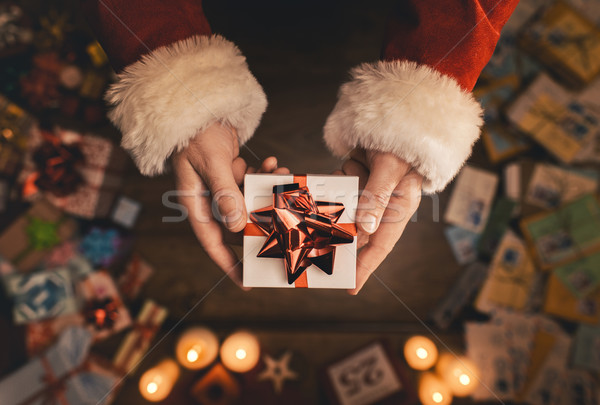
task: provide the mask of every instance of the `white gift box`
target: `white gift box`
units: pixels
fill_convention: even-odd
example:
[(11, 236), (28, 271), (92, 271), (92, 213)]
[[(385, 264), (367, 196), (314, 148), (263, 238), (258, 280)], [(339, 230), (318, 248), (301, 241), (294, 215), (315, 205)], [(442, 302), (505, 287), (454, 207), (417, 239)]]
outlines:
[(357, 242), (354, 230), (353, 242), (336, 245), (333, 270), (332, 274), (327, 274), (315, 265), (311, 265), (305, 270), (306, 278), (302, 277), (292, 284), (288, 283), (284, 259), (279, 258), (257, 257), (268, 236), (247, 231), (253, 225), (250, 219), (251, 212), (273, 206), (273, 186), (297, 183), (301, 186), (305, 184), (314, 200), (340, 203), (344, 204), (344, 210), (336, 223), (345, 227), (355, 224), (355, 214), (359, 196), (358, 189), (358, 176), (308, 175), (246, 174), (244, 184), (245, 202), (248, 215), (243, 245), (243, 286), (248, 287), (268, 287), (291, 288), (299, 287), (341, 289), (355, 289)]

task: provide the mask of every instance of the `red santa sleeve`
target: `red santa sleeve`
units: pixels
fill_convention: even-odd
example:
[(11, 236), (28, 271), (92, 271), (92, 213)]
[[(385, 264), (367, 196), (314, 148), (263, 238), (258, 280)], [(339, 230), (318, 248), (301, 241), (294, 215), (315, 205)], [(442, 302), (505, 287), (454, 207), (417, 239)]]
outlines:
[(129, 151), (143, 174), (154, 175), (164, 172), (166, 159), (173, 153), (186, 147), (191, 138), (214, 123), (220, 122), (236, 128), (241, 145), (252, 136), (267, 106), (266, 97), (260, 85), (249, 70), (245, 58), (234, 44), (220, 36), (212, 34), (199, 0), (82, 0), (83, 9), (118, 75), (117, 81), (110, 88), (105, 97), (112, 107), (108, 117), (123, 132), (122, 146)]
[(482, 109), (471, 93), (479, 75), (491, 57), (503, 26), (517, 5), (518, 0), (401, 0), (390, 16), (380, 62), (362, 64), (351, 71), (351, 80), (341, 87), (336, 106), (328, 118), (324, 130), (325, 141), (334, 154), (343, 156), (356, 146), (392, 153), (411, 164), (424, 178), (423, 190), (430, 193), (442, 190), (455, 176), (471, 153), (472, 147), (479, 136), (482, 123)]

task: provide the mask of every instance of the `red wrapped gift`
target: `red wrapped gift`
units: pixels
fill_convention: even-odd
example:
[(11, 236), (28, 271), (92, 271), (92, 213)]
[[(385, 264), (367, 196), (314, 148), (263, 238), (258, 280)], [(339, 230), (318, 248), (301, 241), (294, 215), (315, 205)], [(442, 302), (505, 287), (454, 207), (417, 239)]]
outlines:
[(24, 198), (31, 200), (43, 195), (52, 203), (66, 212), (87, 219), (98, 217), (105, 217), (109, 214), (113, 201), (122, 182), (122, 175), (126, 162), (126, 155), (109, 140), (95, 135), (83, 135), (75, 132), (59, 129), (55, 133), (45, 132), (35, 142), (25, 161), (25, 167), (20, 177)]

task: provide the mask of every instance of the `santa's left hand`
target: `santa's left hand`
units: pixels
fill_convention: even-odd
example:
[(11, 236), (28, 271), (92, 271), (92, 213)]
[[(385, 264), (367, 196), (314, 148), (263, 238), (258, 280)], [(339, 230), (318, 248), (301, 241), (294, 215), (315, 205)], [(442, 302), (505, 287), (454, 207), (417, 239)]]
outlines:
[(360, 250), (357, 260), (356, 288), (348, 292), (356, 296), (369, 277), (389, 254), (401, 236), (408, 222), (420, 204), (423, 177), (412, 169), (410, 165), (393, 154), (369, 150), (355, 149), (351, 154), (349, 159), (343, 164), (342, 170), (334, 173), (358, 176), (362, 192), (358, 204), (356, 219), (358, 234), (358, 246)]

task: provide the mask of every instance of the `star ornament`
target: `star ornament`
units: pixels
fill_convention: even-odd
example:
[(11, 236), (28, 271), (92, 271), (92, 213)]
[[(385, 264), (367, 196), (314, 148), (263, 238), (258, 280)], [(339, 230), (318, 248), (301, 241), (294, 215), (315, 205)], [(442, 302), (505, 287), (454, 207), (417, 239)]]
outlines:
[(343, 203), (323, 201), (314, 201), (307, 187), (299, 187), (298, 183), (273, 186), (273, 205), (251, 212), (250, 219), (268, 237), (257, 256), (271, 258), (284, 258), (288, 283), (292, 284), (309, 266), (314, 265), (330, 276), (333, 272), (336, 245), (352, 243), (354, 239), (354, 234), (336, 223), (345, 209)]
[(286, 380), (293, 380), (297, 378), (297, 374), (289, 368), (289, 363), (291, 359), (292, 353), (288, 351), (283, 354), (281, 358), (276, 360), (268, 355), (265, 355), (263, 359), (266, 367), (258, 376), (258, 380), (271, 380), (273, 384), (273, 387), (276, 393), (280, 393), (283, 389), (283, 385)]

